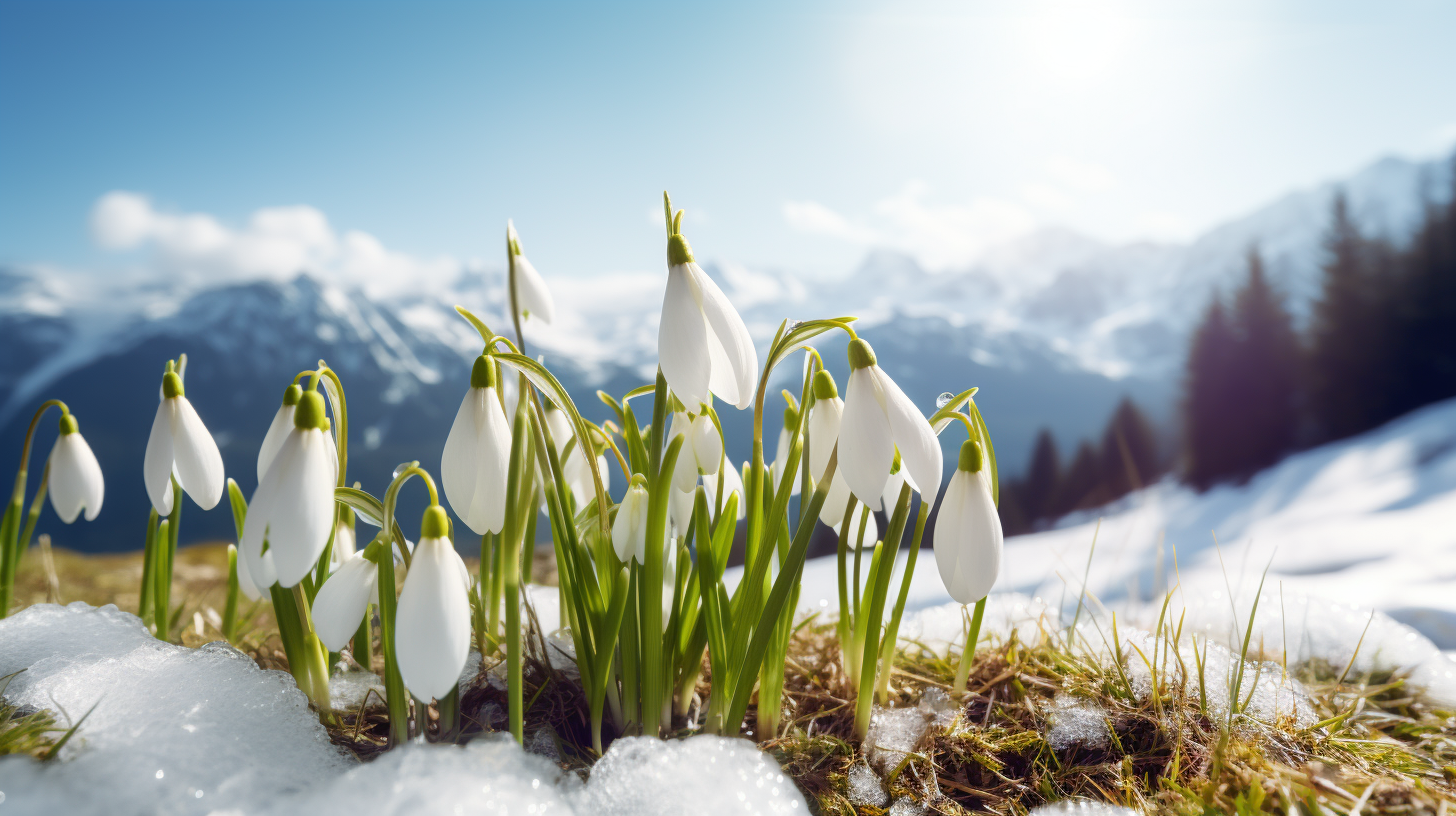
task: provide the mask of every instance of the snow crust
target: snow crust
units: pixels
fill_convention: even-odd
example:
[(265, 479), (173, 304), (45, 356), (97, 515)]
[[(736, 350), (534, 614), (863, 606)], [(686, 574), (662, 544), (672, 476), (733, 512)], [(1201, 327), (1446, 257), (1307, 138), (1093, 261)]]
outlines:
[[(586, 782), (501, 736), (486, 736), (462, 747), (410, 744), (364, 766), (333, 744), (287, 673), (261, 670), (249, 657), (221, 643), (190, 649), (156, 641), (133, 614), (75, 603), (68, 606), (36, 605), (0, 622), (0, 677), (19, 671), (5, 693), (12, 703), (52, 711), (66, 724), (91, 711), (56, 761), (42, 763), (24, 756), (0, 759), (0, 785), (7, 814), (211, 814), (228, 815), (313, 813), (317, 816), (434, 813), (629, 815), (808, 813), (803, 796), (772, 759), (745, 740), (702, 735), (675, 742), (632, 737), (614, 742)], [(333, 687), (363, 695), (368, 679), (350, 676)], [(551, 735), (536, 733), (531, 748), (544, 752)]]
[(1029, 816), (1140, 816), (1139, 812), (1129, 808), (1087, 800), (1065, 800), (1034, 808), (1029, 812)]

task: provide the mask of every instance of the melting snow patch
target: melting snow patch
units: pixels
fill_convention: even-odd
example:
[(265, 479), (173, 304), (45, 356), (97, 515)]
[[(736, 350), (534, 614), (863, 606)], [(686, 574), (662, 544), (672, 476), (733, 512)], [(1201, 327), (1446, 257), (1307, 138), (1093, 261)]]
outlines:
[(1106, 711), (1100, 706), (1088, 700), (1063, 693), (1056, 696), (1048, 713), (1050, 724), (1045, 739), (1052, 749), (1061, 752), (1074, 747), (1101, 748), (1108, 744), (1110, 735)]
[(1029, 816), (1141, 816), (1137, 811), (1124, 807), (1087, 800), (1065, 800), (1058, 802), (1038, 807), (1030, 811)]
[(910, 797), (904, 796), (897, 798), (887, 812), (888, 816), (924, 816), (927, 811), (923, 806)]
[(865, 764), (857, 762), (851, 766), (847, 776), (849, 798), (854, 805), (861, 806), (870, 806), (882, 808), (889, 802), (889, 796), (885, 791), (878, 775)]
[(701, 735), (678, 741), (637, 737), (617, 739), (594, 768), (585, 790), (577, 801), (577, 812), (594, 816), (676, 816), (687, 813), (715, 816), (735, 814), (808, 814), (807, 804), (795, 785), (772, 760), (746, 740), (708, 735)]
[(864, 743), (867, 761), (882, 774), (889, 773), (910, 753), (914, 750), (926, 733), (933, 717), (919, 708), (886, 709), (877, 706), (873, 709), (869, 730)]

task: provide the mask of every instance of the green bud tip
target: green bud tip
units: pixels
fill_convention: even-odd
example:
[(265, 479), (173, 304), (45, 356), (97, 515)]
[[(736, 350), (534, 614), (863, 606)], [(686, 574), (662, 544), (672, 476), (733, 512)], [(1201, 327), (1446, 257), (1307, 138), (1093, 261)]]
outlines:
[(639, 487), (645, 489), (647, 485), (646, 477), (642, 474), (638, 473), (632, 475), (629, 487), (634, 488)]
[(342, 505), (339, 517), (339, 524), (352, 526), (355, 522), (356, 515), (353, 509), (347, 505)]
[(983, 455), (980, 446), (977, 441), (968, 439), (962, 445), (959, 456), (958, 470), (974, 473), (981, 471), (983, 463)]
[(163, 394), (165, 398), (172, 398), (185, 396), (185, 392), (182, 380), (178, 374), (170, 370), (164, 374), (163, 383)]
[(388, 545), (385, 537), (381, 534), (373, 539), (365, 548), (363, 552), (364, 557), (372, 561), (378, 562), (381, 551), (386, 549)]
[(78, 432), (78, 423), (74, 415), (67, 413), (61, 416), (59, 423), (59, 431), (61, 435), (76, 433)]
[(877, 359), (871, 346), (861, 338), (856, 338), (848, 343), (848, 358), (852, 370), (858, 370), (876, 365)]
[(421, 539), (434, 538), (447, 538), (449, 534), (450, 520), (444, 508), (438, 505), (432, 505), (426, 509), (421, 522)]
[(902, 466), (902, 458), (898, 447), (896, 447), (890, 471), (891, 475), (899, 472)]
[(690, 246), (684, 237), (679, 234), (673, 234), (668, 241), (668, 266), (674, 266), (689, 263), (695, 260)]
[(813, 381), (814, 397), (819, 400), (826, 400), (838, 397), (837, 386), (833, 377), (827, 370), (822, 369), (815, 374)]
[(296, 428), (305, 430), (318, 428), (322, 429), (326, 427), (327, 419), (325, 415), (324, 397), (316, 391), (311, 390), (301, 394), (294, 416), (294, 423)]
[(496, 386), (496, 375), (493, 363), (487, 355), (481, 354), (474, 362), (471, 375), (471, 388), (487, 388)]
[(285, 390), (282, 402), (283, 406), (296, 406), (298, 403), (302, 394), (302, 389), (298, 384), (294, 383), (289, 385)]
[(784, 409), (783, 418), (783, 426), (785, 430), (790, 430), (797, 429), (799, 422), (799, 412), (790, 407)]

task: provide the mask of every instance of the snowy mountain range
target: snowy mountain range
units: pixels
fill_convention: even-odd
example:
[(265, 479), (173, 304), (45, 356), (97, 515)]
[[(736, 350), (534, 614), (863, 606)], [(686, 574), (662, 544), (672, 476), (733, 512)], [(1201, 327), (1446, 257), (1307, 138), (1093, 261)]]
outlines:
[[(1037, 428), (1051, 427), (1065, 445), (1096, 433), (1124, 393), (1133, 396), (1163, 425), (1170, 427), (1187, 336), (1212, 290), (1229, 291), (1243, 273), (1245, 252), (1257, 245), (1298, 317), (1318, 290), (1321, 239), (1336, 190), (1344, 189), (1358, 222), (1372, 233), (1402, 241), (1417, 224), (1423, 198), (1439, 198), (1450, 189), (1448, 162), (1383, 159), (1345, 180), (1296, 192), (1185, 244), (1106, 245), (1064, 229), (1047, 229), (992, 249), (968, 269), (929, 270), (899, 252), (871, 251), (856, 270), (838, 281), (806, 280), (789, 272), (719, 264), (706, 265), (764, 345), (782, 319), (856, 313), (882, 364), (928, 413), (937, 394), (976, 385), (1005, 469), (1020, 471)], [(137, 473), (164, 360), (188, 353), (188, 394), (218, 438), (230, 474), (250, 493), (255, 478), (252, 459), (288, 379), (322, 358), (342, 374), (351, 404), (351, 474), (378, 491), (396, 463), (416, 458), (433, 467), (479, 347), (478, 337), (452, 310), (462, 303), (502, 330), (505, 295), (501, 271), (461, 266), (452, 283), (385, 297), (332, 283), (302, 268), (292, 280), (83, 280), (45, 268), (0, 268), (0, 462), (14, 460), (33, 406), (51, 395), (69, 402), (109, 476), (106, 509), (96, 523), (54, 532), (60, 544), (90, 550), (130, 549), (138, 544), (147, 506)], [(597, 387), (619, 394), (653, 376), (661, 274), (622, 275), (553, 282), (559, 310), (554, 325), (527, 322), (529, 351), (544, 356), (590, 417), (606, 418), (592, 394)], [(219, 513), (185, 515), (183, 540), (231, 535), (231, 521)], [(746, 459), (749, 416), (726, 412), (731, 454)], [(822, 349), (837, 375), (844, 375), (842, 342)], [(784, 387), (798, 376), (793, 364), (781, 369)]]

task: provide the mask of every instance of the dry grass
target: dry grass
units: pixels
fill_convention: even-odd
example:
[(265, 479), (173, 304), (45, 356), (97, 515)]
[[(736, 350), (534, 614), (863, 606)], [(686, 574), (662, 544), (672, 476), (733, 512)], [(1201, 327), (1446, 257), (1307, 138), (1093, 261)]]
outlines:
[[(1337, 683), (1344, 667), (1311, 664), (1290, 669), (1307, 687), (1320, 727), (1300, 729), (1288, 723), (1216, 722), (1202, 711), (1197, 690), (1185, 684), (1139, 698), (1116, 667), (1071, 655), (1055, 632), (1032, 642), (1000, 641), (979, 650), (957, 716), (949, 726), (932, 729), (886, 785), (892, 797), (909, 797), (932, 813), (1023, 813), (1040, 804), (1076, 796), (1124, 805), (1149, 813), (1281, 813), (1442, 814), (1456, 798), (1456, 717), (1433, 706), (1396, 675), (1350, 676)], [(833, 626), (811, 619), (796, 631), (786, 671), (784, 729), (772, 740), (750, 733), (800, 785), (816, 813), (877, 815), (883, 810), (851, 801), (846, 774), (862, 757), (853, 735), (853, 697), (842, 675)], [(20, 603), (80, 600), (135, 610), (140, 570), (139, 555), (87, 556), (55, 550), (53, 577), (39, 558), (26, 558), (16, 591)], [(577, 683), (530, 659), (526, 674), (527, 742), (553, 746), (563, 766), (582, 769), (592, 762), (585, 700)], [(181, 642), (192, 646), (218, 638), (217, 617), (225, 592), (225, 548), (206, 544), (179, 551), (175, 595), (183, 605)], [(1060, 693), (1074, 694), (1101, 705), (1112, 737), (1105, 744), (1054, 750), (1046, 741), (1052, 700)], [(938, 656), (912, 648), (897, 660), (890, 705), (913, 706), (928, 687), (950, 688), (955, 666)], [(0, 708), (0, 753), (48, 754), (64, 733), (44, 714)], [(481, 678), (461, 700), (463, 738), (505, 728), (505, 691), (486, 677), (494, 661), (488, 658)], [(333, 738), (366, 759), (382, 750), (388, 726), (383, 711), (343, 712)], [(251, 614), (239, 646), (268, 668), (286, 667), (266, 603)], [(424, 711), (428, 734), (438, 733), (438, 711)], [(697, 694), (705, 700), (711, 680), (705, 668)]]

